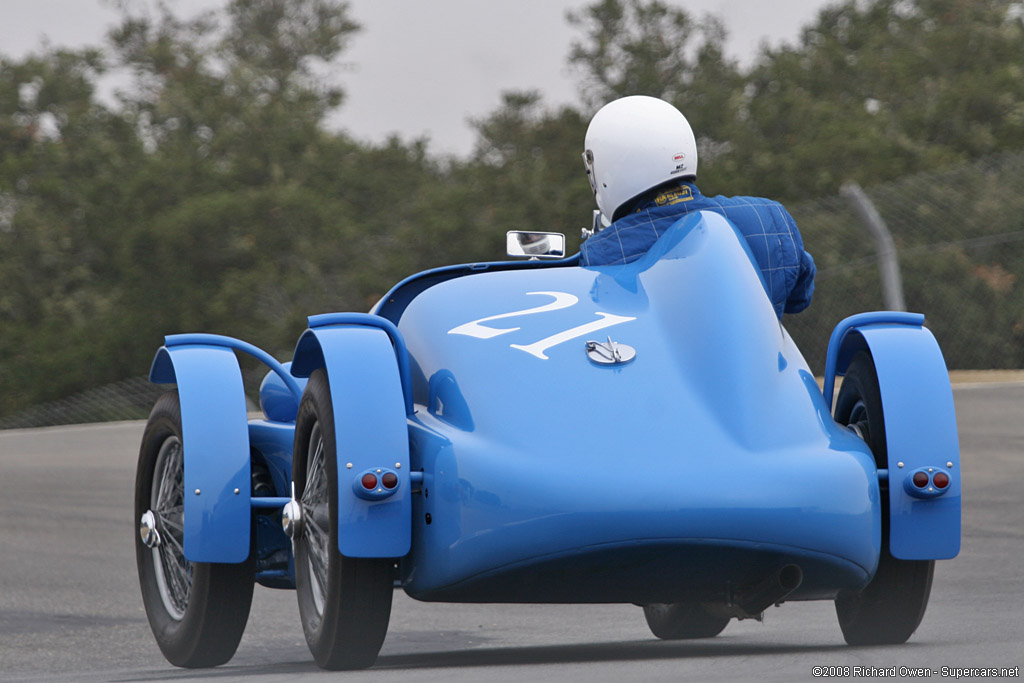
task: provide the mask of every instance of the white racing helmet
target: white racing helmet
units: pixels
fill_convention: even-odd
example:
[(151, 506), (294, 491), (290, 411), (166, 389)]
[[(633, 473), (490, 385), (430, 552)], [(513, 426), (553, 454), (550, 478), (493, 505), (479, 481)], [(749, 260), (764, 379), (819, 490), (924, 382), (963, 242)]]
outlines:
[(605, 221), (614, 220), (616, 212), (626, 203), (644, 192), (673, 179), (694, 178), (697, 171), (697, 151), (695, 137), (687, 120), (674, 106), (662, 100), (647, 96), (629, 96), (608, 103), (596, 113), (590, 123), (585, 138), (584, 164), (596, 201)]

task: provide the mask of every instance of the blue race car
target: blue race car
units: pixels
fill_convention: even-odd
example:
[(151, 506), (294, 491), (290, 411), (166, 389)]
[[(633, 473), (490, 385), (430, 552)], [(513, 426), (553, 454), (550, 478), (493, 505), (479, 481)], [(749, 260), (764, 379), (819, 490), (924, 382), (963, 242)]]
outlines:
[[(746, 244), (726, 218), (701, 212), (682, 219), (640, 260), (626, 265), (580, 268), (576, 257), (454, 266), (420, 273), (400, 282), (369, 312), (313, 315), (288, 364), (236, 339), (206, 334), (169, 335), (152, 363), (151, 380), (178, 385), (156, 402), (143, 435), (136, 485), (137, 557), (142, 592), (152, 631), (167, 660), (181, 667), (214, 666), (232, 658), (247, 622), (254, 584), (296, 589), (304, 633), (317, 664), (329, 670), (372, 666), (386, 635), (395, 583), (423, 602), (638, 603), (657, 638), (715, 637), (732, 618), (755, 618), (785, 600), (834, 600), (844, 638), (853, 645), (907, 641), (924, 616), (935, 560), (955, 557), (960, 543), (961, 475), (952, 391), (940, 349), (919, 314), (872, 312), (841, 321), (830, 339), (823, 392), (773, 309)], [(253, 355), (271, 368), (259, 392), (263, 418), (249, 420), (236, 351)], [(560, 255), (557, 235), (510, 234), (509, 242), (525, 255)], [(835, 377), (844, 377), (833, 406)]]

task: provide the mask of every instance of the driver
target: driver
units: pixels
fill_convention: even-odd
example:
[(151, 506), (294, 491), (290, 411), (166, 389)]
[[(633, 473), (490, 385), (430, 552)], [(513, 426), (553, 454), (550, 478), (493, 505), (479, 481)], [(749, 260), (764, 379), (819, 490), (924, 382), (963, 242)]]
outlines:
[(696, 187), (697, 151), (694, 135), (686, 118), (673, 105), (651, 96), (629, 96), (608, 103), (595, 114), (585, 136), (584, 164), (605, 228), (581, 244), (581, 265), (591, 266), (629, 263), (641, 257), (671, 225), (693, 210), (715, 211), (730, 220), (745, 237), (761, 271), (767, 292), (779, 319), (786, 313), (799, 313), (810, 304), (814, 286), (815, 264), (810, 254), (806, 252), (794, 219), (779, 202), (757, 197), (704, 197)]

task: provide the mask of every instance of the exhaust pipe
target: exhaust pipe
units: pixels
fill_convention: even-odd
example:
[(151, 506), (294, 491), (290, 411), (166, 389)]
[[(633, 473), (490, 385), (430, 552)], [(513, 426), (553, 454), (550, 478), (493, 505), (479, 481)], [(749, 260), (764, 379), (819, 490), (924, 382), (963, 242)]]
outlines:
[(797, 564), (789, 564), (782, 567), (759, 582), (750, 586), (738, 589), (733, 595), (733, 603), (749, 615), (758, 615), (772, 605), (782, 601), (801, 585), (803, 577), (802, 571)]

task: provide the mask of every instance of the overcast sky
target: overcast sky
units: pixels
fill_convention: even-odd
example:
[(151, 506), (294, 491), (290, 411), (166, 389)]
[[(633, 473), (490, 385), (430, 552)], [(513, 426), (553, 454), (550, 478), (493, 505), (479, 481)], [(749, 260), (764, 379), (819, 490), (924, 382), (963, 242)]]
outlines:
[[(380, 141), (394, 131), (404, 138), (429, 136), (433, 152), (464, 154), (471, 150), (474, 137), (466, 119), (484, 116), (498, 107), (503, 90), (538, 88), (549, 105), (577, 101), (575, 81), (565, 65), (569, 46), (576, 35), (565, 20), (565, 11), (590, 5), (589, 0), (351, 0), (352, 16), (364, 27), (340, 59), (344, 66), (337, 75), (349, 98), (333, 122), (360, 138)], [(0, 0), (0, 54), (20, 58), (48, 39), (51, 44), (77, 46), (100, 43), (118, 15), (111, 0)], [(814, 21), (820, 9), (836, 0), (666, 0), (695, 14), (714, 13), (725, 21), (729, 34), (727, 53), (749, 63), (761, 43), (794, 42), (802, 27)], [(224, 5), (224, 0), (166, 0), (180, 16)]]

